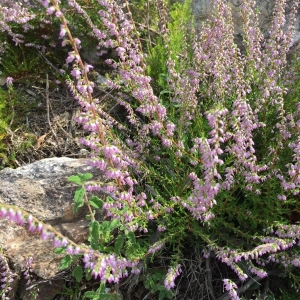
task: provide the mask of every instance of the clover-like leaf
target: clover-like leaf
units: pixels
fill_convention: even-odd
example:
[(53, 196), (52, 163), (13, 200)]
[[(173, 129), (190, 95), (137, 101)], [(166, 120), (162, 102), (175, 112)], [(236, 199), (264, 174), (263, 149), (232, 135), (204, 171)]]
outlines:
[(81, 181), (80, 177), (76, 176), (77, 175), (73, 175), (69, 177), (68, 176), (68, 181), (71, 182), (72, 182), (78, 185), (82, 185), (82, 181)]
[(83, 270), (81, 266), (76, 266), (72, 272), (72, 274), (75, 278), (77, 282), (81, 282), (83, 275)]
[(103, 203), (103, 202), (100, 198), (96, 196), (92, 196), (89, 200), (89, 204), (93, 207), (97, 209), (102, 209)]
[(84, 196), (86, 192), (85, 188), (82, 187), (82, 188), (76, 190), (74, 197), (75, 204), (74, 209), (75, 212), (77, 212), (79, 208), (83, 206), (84, 204)]

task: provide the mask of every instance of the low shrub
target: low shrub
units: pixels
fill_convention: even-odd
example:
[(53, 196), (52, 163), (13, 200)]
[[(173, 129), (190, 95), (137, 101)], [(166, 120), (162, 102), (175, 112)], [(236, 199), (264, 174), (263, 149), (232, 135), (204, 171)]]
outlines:
[[(47, 225), (42, 225), (33, 217), (2, 204), (0, 215), (20, 224), (29, 223), (32, 231), (41, 230), (43, 238), (53, 238), (57, 252), (67, 253), (62, 265), (66, 267), (81, 257), (84, 267), (77, 266), (74, 276), (80, 281), (85, 271), (101, 282), (98, 290), (86, 292), (85, 297), (91, 299), (110, 299), (105, 289), (106, 283), (118, 283), (130, 273), (139, 277), (149, 291), (158, 294), (159, 299), (176, 297), (181, 292), (174, 283), (182, 272), (188, 279), (186, 259), (190, 255), (199, 257), (198, 269), (205, 265), (204, 279), (207, 292), (201, 299), (239, 299), (243, 297), (279, 295), (278, 287), (268, 287), (265, 283), (268, 276), (285, 277), (296, 296), (299, 288), (299, 187), (300, 178), (299, 145), (300, 138), (299, 103), (289, 91), (297, 86), (297, 67), (286, 60), (292, 43), (298, 2), (294, 0), (287, 21), (285, 17), (286, 1), (276, 0), (270, 35), (266, 39), (260, 31), (254, 1), (241, 1), (241, 13), (244, 24), (243, 51), (235, 44), (230, 6), (223, 1), (214, 0), (212, 13), (199, 32), (190, 27), (190, 35), (184, 27), (190, 14), (189, 2), (172, 6), (170, 19), (163, 1), (155, 1), (162, 17), (156, 45), (148, 44), (148, 53), (140, 39), (139, 31), (132, 17), (129, 3), (110, 0), (91, 1), (94, 10), (85, 9), (84, 3), (73, 0), (60, 4), (57, 0), (39, 2), (43, 5), (53, 26), (60, 22), (59, 40), (68, 50), (65, 69), (69, 70), (66, 82), (74, 97), (82, 107), (82, 113), (76, 120), (89, 133), (80, 142), (91, 149), (90, 164), (102, 171), (106, 179), (105, 183), (95, 180), (89, 184), (90, 174), (73, 175), (69, 180), (80, 186), (75, 196), (75, 210), (86, 204), (90, 208), (89, 245), (83, 246), (64, 238)], [(89, 79), (89, 73), (94, 67), (81, 59), (82, 47), (80, 39), (83, 33), (92, 36), (100, 56), (110, 50), (115, 51), (118, 56), (104, 60), (113, 71), (106, 79), (105, 86), (111, 100), (124, 111), (125, 117), (117, 119), (111, 111), (107, 112), (93, 92), (100, 88)], [(94, 213), (100, 209), (105, 210), (108, 219), (102, 222), (95, 220)], [(210, 271), (212, 262), (220, 268), (219, 273)], [(168, 265), (156, 272), (151, 269), (153, 265)], [(74, 15), (80, 18), (80, 30), (75, 25)], [(16, 36), (10, 27), (6, 30), (12, 37)], [(204, 287), (199, 283), (197, 296)], [(95, 192), (104, 195), (102, 200), (96, 196)]]

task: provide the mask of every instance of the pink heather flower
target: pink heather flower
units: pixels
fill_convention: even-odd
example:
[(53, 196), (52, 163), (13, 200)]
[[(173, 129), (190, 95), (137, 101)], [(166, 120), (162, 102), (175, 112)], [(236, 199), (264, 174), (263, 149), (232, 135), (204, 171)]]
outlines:
[(6, 83), (7, 87), (8, 87), (12, 86), (13, 82), (13, 78), (11, 77), (7, 77), (6, 79)]
[(240, 300), (240, 298), (238, 296), (236, 291), (237, 287), (235, 283), (229, 279), (223, 279), (224, 287), (227, 292), (228, 290), (228, 293), (230, 297), (231, 300)]
[(78, 247), (77, 247), (73, 249), (73, 254), (75, 255), (79, 255), (81, 253), (81, 249)]
[(170, 147), (172, 145), (172, 141), (169, 139), (162, 137), (162, 145), (165, 147)]
[(76, 60), (78, 60), (77, 55), (76, 56), (75, 51), (70, 51), (68, 54), (68, 56), (66, 60), (67, 64), (68, 63), (74, 62), (73, 61), (76, 57)]
[(265, 271), (261, 269), (257, 268), (253, 266), (254, 267), (250, 268), (250, 271), (255, 274), (261, 278), (264, 278), (268, 276), (268, 273)]
[(157, 229), (157, 230), (161, 232), (166, 231), (166, 227), (162, 225), (159, 225)]
[(33, 221), (33, 216), (31, 215), (29, 215), (27, 219), (27, 221), (30, 225)]
[(60, 34), (61, 35), (59, 35), (61, 39), (65, 37), (67, 31), (66, 30), (65, 26), (63, 25), (61, 25)]
[(164, 281), (164, 284), (167, 290), (169, 290), (175, 286), (175, 282), (174, 282), (176, 278), (182, 271), (180, 268), (181, 265), (179, 263), (177, 266), (170, 268), (169, 268)]
[(74, 250), (73, 246), (69, 245), (68, 244), (66, 251), (66, 253), (70, 255), (74, 254)]
[(105, 174), (108, 178), (112, 179), (116, 179), (121, 177), (122, 175), (121, 171), (117, 169), (108, 169), (110, 170), (106, 170)]
[(278, 195), (277, 198), (282, 201), (285, 201), (287, 199), (285, 195)]
[(57, 11), (55, 14), (56, 17), (59, 18), (63, 15), (61, 11)]
[(7, 218), (8, 216), (9, 220), (13, 222), (14, 221), (15, 221), (16, 216), (16, 212), (12, 209), (10, 208), (7, 213)]
[(36, 228), (35, 223), (30, 223), (29, 226), (28, 230), (32, 233), (35, 232)]
[(61, 240), (61, 245), (64, 247), (68, 245), (69, 244), (67, 240), (64, 238)]
[(83, 73), (87, 73), (91, 70), (89, 69), (93, 69), (93, 66), (88, 64), (86, 64), (84, 65), (84, 69)]
[(88, 93), (91, 93), (92, 95), (93, 91), (93, 85), (88, 85), (87, 88)]
[(164, 245), (165, 244), (164, 241), (159, 241), (150, 246), (148, 250), (148, 254), (153, 254), (161, 249)]
[(75, 41), (76, 46), (80, 48), (81, 41), (77, 38), (74, 38), (74, 43)]
[(7, 210), (6, 209), (2, 207), (0, 210), (0, 218), (5, 218), (7, 214)]
[(169, 136), (173, 136), (175, 128), (176, 128), (175, 124), (171, 123), (172, 122), (167, 122), (166, 127), (168, 137)]
[(79, 68), (76, 68), (74, 69), (70, 72), (72, 76), (76, 78), (77, 79), (81, 76), (81, 72)]
[(48, 231), (44, 230), (41, 232), (41, 239), (46, 240), (49, 238)]
[(57, 238), (54, 238), (53, 242), (53, 246), (56, 248), (60, 248), (62, 245), (61, 239), (56, 237)]
[(50, 0), (43, 0), (41, 1), (40, 1), (42, 5), (46, 8), (49, 6), (50, 2)]
[(38, 223), (37, 228), (36, 227), (37, 232), (41, 232), (43, 228), (43, 224), (42, 223)]
[(53, 6), (49, 7), (46, 9), (47, 14), (51, 15), (52, 14), (56, 11), (55, 7)]
[(21, 211), (17, 211), (16, 213), (15, 220), (18, 225), (23, 226), (25, 223), (25, 221), (22, 215), (22, 212)]
[(103, 150), (104, 154), (106, 157), (106, 158), (110, 159), (115, 155), (121, 154), (121, 151), (115, 146), (104, 146), (102, 150)]

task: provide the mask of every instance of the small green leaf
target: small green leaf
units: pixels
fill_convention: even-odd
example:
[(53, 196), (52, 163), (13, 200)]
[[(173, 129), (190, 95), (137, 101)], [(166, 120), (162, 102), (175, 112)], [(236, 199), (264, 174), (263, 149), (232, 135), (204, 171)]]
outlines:
[(97, 250), (99, 240), (100, 232), (100, 225), (98, 221), (92, 221), (89, 226), (89, 233), (90, 231), (89, 239), (91, 246), (94, 250)]
[(164, 278), (165, 277), (165, 273), (166, 272), (157, 270), (153, 275), (152, 277), (157, 281), (158, 281)]
[(60, 270), (62, 270), (68, 268), (72, 262), (71, 256), (70, 255), (66, 255), (61, 261)]
[(119, 226), (120, 222), (118, 219), (115, 219), (111, 221), (109, 225), (109, 230), (112, 231)]
[(101, 296), (92, 300), (101, 300), (99, 299), (104, 300), (111, 300), (112, 299), (110, 294), (104, 293), (102, 293), (98, 296)]
[(114, 252), (114, 247), (110, 246), (105, 247), (101, 248), (104, 249), (100, 252), (108, 253), (109, 254), (113, 252)]
[(81, 266), (76, 266), (74, 270), (73, 269), (72, 274), (75, 278), (77, 282), (81, 282), (83, 274), (83, 270)]
[(82, 182), (84, 182), (92, 178), (94, 176), (90, 173), (86, 173), (84, 174), (78, 173), (77, 176), (79, 177)]
[(174, 293), (170, 290), (165, 290), (166, 295), (168, 299), (173, 299), (174, 297)]
[(86, 273), (85, 277), (87, 281), (90, 281), (92, 278), (91, 270), (88, 270)]
[(79, 208), (83, 206), (84, 204), (84, 198), (83, 200), (86, 191), (85, 188), (81, 187), (83, 188), (78, 189), (75, 191), (74, 200), (75, 202), (74, 211), (77, 212)]
[(252, 291), (260, 288), (261, 286), (261, 284), (257, 282), (255, 282), (249, 287), (249, 291)]
[(54, 253), (59, 254), (65, 253), (64, 252), (66, 248), (67, 247), (62, 247), (60, 248), (55, 248)]
[[(164, 90), (160, 92), (160, 95), (169, 94), (172, 92), (168, 90)], [(161, 75), (162, 75), (162, 74), (161, 73)]]
[(106, 197), (107, 202), (114, 202), (114, 199), (109, 196)]
[(128, 232), (127, 235), (126, 235), (130, 242), (134, 244), (136, 243), (136, 239), (134, 233), (132, 232)]
[(97, 209), (102, 209), (103, 203), (103, 201), (99, 198), (96, 196), (92, 196), (89, 200), (90, 205)]
[(83, 198), (85, 194), (86, 191), (85, 188), (82, 187), (82, 188), (77, 189), (75, 192), (74, 198), (75, 202), (82, 200), (83, 200)]
[(87, 293), (86, 291), (84, 295), (83, 295), (85, 298), (92, 299), (96, 296), (97, 296), (96, 292), (92, 291), (87, 291)]
[(68, 181), (71, 182), (73, 182), (77, 184), (78, 185), (82, 185), (82, 183), (81, 179), (77, 176), (75, 175), (71, 175), (73, 176), (68, 177)]
[(77, 210), (84, 205), (84, 201), (82, 200), (83, 201), (79, 201), (75, 203), (74, 210), (75, 212), (79, 211)]
[(97, 292), (104, 293), (105, 293), (105, 287), (106, 287), (104, 282), (101, 282), (100, 286), (97, 290)]
[(127, 206), (126, 206), (119, 212), (123, 214), (128, 211), (129, 207)]
[(90, 173), (86, 173), (84, 174), (78, 173), (77, 175), (73, 175), (69, 177), (68, 176), (68, 181), (70, 182), (74, 182), (75, 184), (80, 185), (82, 186), (85, 182), (93, 177), (94, 176)]
[[(156, 285), (155, 282), (151, 279), (149, 283), (150, 285), (151, 290), (154, 290), (154, 288), (156, 288)], [(156, 290), (156, 289), (155, 290)]]
[(163, 300), (165, 296), (165, 290), (161, 291), (160, 290), (159, 296), (159, 300)]
[(115, 243), (115, 245), (114, 249), (115, 253), (120, 255), (120, 250), (122, 249), (124, 242), (125, 239), (123, 235), (120, 235), (117, 239)]
[(108, 231), (109, 229), (110, 222), (106, 221), (103, 221), (101, 225), (101, 231), (104, 232)]

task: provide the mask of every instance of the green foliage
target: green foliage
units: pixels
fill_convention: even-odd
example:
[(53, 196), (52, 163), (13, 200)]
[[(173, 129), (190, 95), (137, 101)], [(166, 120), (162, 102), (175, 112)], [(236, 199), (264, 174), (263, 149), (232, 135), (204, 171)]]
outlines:
[[(87, 180), (91, 179), (94, 176), (90, 173), (82, 174), (78, 173), (80, 174), (69, 176), (68, 181), (72, 182), (80, 186), (75, 192), (74, 199), (75, 202), (74, 211), (77, 212), (79, 208), (83, 206), (85, 202), (86, 190), (84, 186)], [(88, 202), (88, 203), (97, 208), (101, 207), (101, 201), (98, 197), (94, 196), (92, 196), (92, 197)]]
[(158, 19), (157, 12), (155, 6), (155, 1), (147, 0), (133, 0), (129, 3), (132, 14), (133, 21), (136, 22), (136, 26), (140, 28), (140, 32), (142, 36), (143, 37), (147, 38), (147, 35), (152, 33), (147, 32), (148, 25), (150, 29), (157, 29), (157, 25)]
[(77, 281), (73, 283), (71, 287), (64, 285), (63, 289), (60, 293), (59, 291), (59, 295), (64, 296), (66, 296), (70, 298), (70, 299), (79, 300), (81, 299), (81, 292), (80, 288), (82, 287), (80, 285)]
[(89, 200), (89, 204), (93, 207), (97, 209), (102, 209), (103, 203), (103, 201), (98, 197), (94, 195), (95, 196), (91, 196)]
[(83, 277), (83, 270), (81, 266), (77, 265), (73, 270), (72, 272), (72, 276), (74, 276), (77, 282), (81, 282)]
[(42, 75), (43, 68), (39, 68), (44, 64), (40, 57), (37, 53), (35, 49), (29, 48), (22, 45), (14, 46), (16, 45), (10, 45), (6, 47), (5, 53), (1, 57), (0, 67), (2, 71), (5, 76), (9, 76), (17, 80), (35, 80)]
[(300, 92), (300, 63), (299, 59), (295, 53), (290, 59), (289, 65), (289, 69), (294, 71), (290, 74), (291, 78), (290, 79), (291, 81), (289, 85), (289, 88), (288, 92), (285, 96), (285, 98), (284, 107), (286, 111), (292, 114), (295, 112), (295, 108), (298, 103), (298, 96)]
[[(156, 91), (160, 91), (160, 96), (164, 93), (168, 93), (168, 85), (166, 80), (167, 76), (167, 68), (166, 64), (168, 59), (175, 63), (175, 67), (176, 71), (180, 72), (180, 70), (185, 68), (189, 62), (184, 60), (182, 57), (182, 53), (189, 51), (186, 46), (188, 41), (192, 38), (191, 29), (193, 26), (193, 15), (191, 9), (192, 0), (187, 0), (183, 4), (178, 2), (173, 4), (170, 10), (170, 16), (171, 20), (166, 24), (169, 31), (167, 38), (163, 35), (159, 36), (155, 41), (155, 45), (153, 47), (150, 43), (148, 46), (147, 70), (152, 79), (152, 85)], [(188, 58), (191, 59), (191, 52), (189, 52)]]
[(3, 160), (4, 158), (4, 162), (7, 163), (8, 159), (6, 155), (6, 151), (7, 149), (5, 140), (7, 135), (6, 131), (7, 123), (8, 122), (10, 121), (9, 116), (8, 118), (6, 114), (7, 108), (7, 104), (9, 100), (11, 93), (10, 91), (5, 91), (4, 89), (0, 88), (0, 137), (0, 155)]
[(77, 262), (80, 257), (80, 255), (72, 255), (72, 256), (67, 254), (63, 259), (62, 257), (60, 268), (60, 270), (63, 270), (71, 266), (71, 264), (75, 263), (76, 262)]
[(83, 206), (84, 204), (84, 197), (86, 192), (85, 188), (81, 187), (83, 188), (80, 188), (76, 190), (74, 198), (75, 202), (74, 211), (77, 212), (79, 208)]
[(83, 174), (79, 173), (80, 174), (70, 176), (68, 179), (69, 182), (72, 182), (78, 185), (80, 185), (80, 186), (85, 184), (87, 180), (91, 179), (94, 176), (90, 173)]
[(99, 288), (95, 291), (89, 291), (84, 294), (85, 299), (100, 300), (98, 299), (109, 300), (120, 300), (122, 299), (120, 295), (116, 292), (111, 292), (108, 288), (107, 290), (104, 283), (101, 283)]
[(175, 294), (171, 291), (166, 289), (163, 282), (165, 278), (166, 274), (166, 271), (162, 269), (155, 269), (152, 271), (147, 273), (144, 277), (143, 281), (145, 288), (149, 290), (151, 294), (155, 294), (158, 293), (158, 298), (159, 300), (166, 299), (173, 299), (174, 295)]
[[(109, 253), (114, 252), (119, 256), (123, 250), (128, 257), (137, 257), (144, 254), (143, 248), (136, 240), (134, 233), (121, 226), (121, 222), (119, 220), (115, 219), (108, 221), (102, 221), (100, 224), (96, 219), (92, 219), (89, 226), (89, 235), (88, 239), (92, 248), (100, 251), (104, 253)], [(93, 194), (88, 200), (84, 186), (88, 180), (92, 178), (92, 174), (88, 173), (84, 174), (79, 174), (70, 176), (67, 180), (78, 185), (79, 187), (75, 192), (74, 200), (75, 204), (74, 209), (76, 213), (79, 208), (86, 204), (97, 209), (102, 209), (103, 201)], [(71, 265), (71, 261), (68, 255), (64, 259), (63, 267)], [(64, 252), (64, 248), (58, 248), (55, 252), (60, 253)], [(118, 232), (117, 238), (115, 238), (116, 229)], [(91, 215), (89, 215), (89, 219), (91, 219)]]
[(18, 146), (14, 148), (13, 153), (9, 150), (9, 132), (18, 128), (19, 128), (21, 121), (24, 117), (23, 113), (26, 113), (26, 103), (24, 103), (22, 98), (19, 92), (15, 91), (12, 85), (10, 85), (7, 90), (5, 87), (0, 87), (0, 152), (1, 166), (0, 168), (8, 166), (12, 167), (14, 166), (15, 154), (23, 151), (28, 148), (33, 146), (36, 142), (36, 138), (35, 135), (28, 134), (24, 134), (24, 140)]

